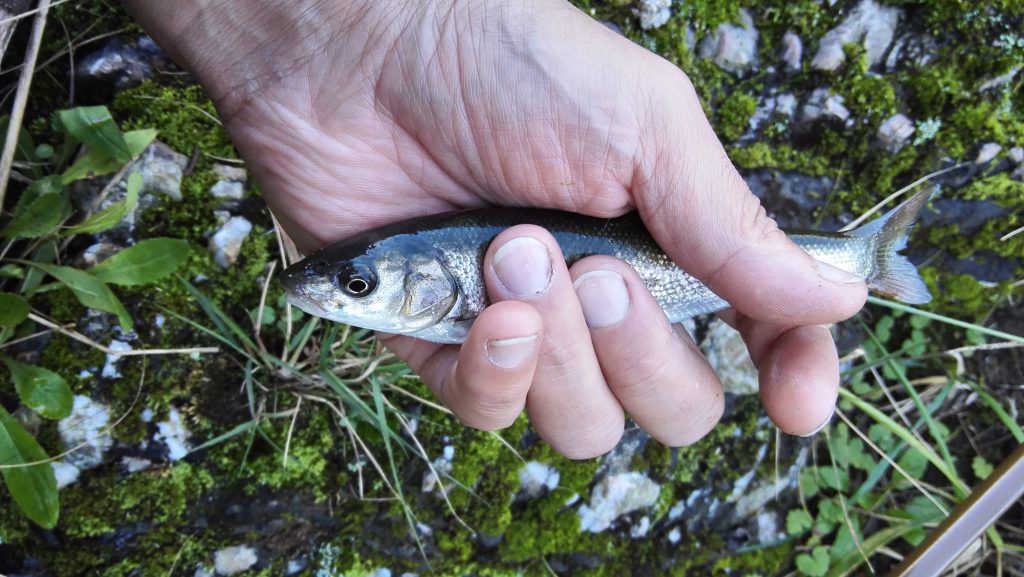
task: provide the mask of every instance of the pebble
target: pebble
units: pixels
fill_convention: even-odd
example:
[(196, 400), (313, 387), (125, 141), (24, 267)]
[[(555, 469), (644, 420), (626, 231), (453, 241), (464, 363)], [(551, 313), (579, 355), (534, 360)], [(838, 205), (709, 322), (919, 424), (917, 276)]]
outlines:
[(108, 406), (81, 395), (75, 395), (73, 402), (73, 407), (69, 416), (59, 421), (57, 428), (64, 446), (67, 450), (75, 447), (74, 451), (65, 456), (64, 461), (82, 470), (86, 470), (99, 465), (103, 462), (105, 453), (112, 447), (113, 441), (105, 429), (110, 422), (110, 412)]
[(657, 500), (660, 492), (660, 486), (643, 473), (633, 471), (606, 476), (594, 486), (589, 503), (579, 507), (580, 530), (599, 533), (609, 528), (614, 520), (623, 515), (653, 506)]
[(1002, 147), (998, 144), (990, 141), (982, 146), (974, 162), (978, 165), (986, 164), (993, 160), (1001, 151)]
[(833, 119), (844, 122), (850, 117), (850, 113), (844, 104), (844, 96), (837, 94), (829, 94), (828, 88), (821, 87), (814, 90), (801, 110), (801, 118), (803, 122), (812, 123), (820, 119)]
[(795, 72), (801, 69), (803, 53), (803, 44), (801, 39), (797, 34), (792, 31), (787, 31), (782, 38), (781, 57), (787, 71), (791, 72)]
[(258, 557), (255, 550), (252, 547), (245, 545), (229, 547), (216, 551), (214, 555), (214, 567), (217, 574), (222, 575), (234, 575), (247, 570), (253, 566), (258, 562)]
[(55, 461), (51, 463), (56, 479), (57, 485), (57, 489), (60, 490), (75, 482), (79, 477), (81, 471), (78, 467), (62, 461)]
[(166, 421), (159, 422), (156, 424), (158, 431), (154, 435), (152, 440), (164, 443), (168, 448), (168, 460), (175, 461), (182, 459), (187, 455), (192, 446), (187, 442), (190, 434), (183, 424), (179, 411), (175, 408), (171, 408)]
[(982, 83), (979, 88), (979, 91), (984, 91), (1005, 86), (1012, 82), (1021, 69), (1020, 67), (1016, 67), (999, 76), (990, 79)]
[(903, 148), (915, 131), (914, 123), (905, 114), (899, 113), (892, 116), (886, 120), (880, 125), (876, 135), (884, 149), (893, 153), (897, 152)]
[(1021, 164), (1024, 160), (1024, 148), (1018, 146), (1010, 149), (1007, 153), (1007, 157), (1012, 163), (1017, 164)]
[(228, 219), (210, 239), (208, 247), (216, 263), (223, 268), (227, 269), (237, 261), (243, 243), (252, 231), (253, 224), (242, 216), (235, 216)]
[(125, 472), (130, 474), (142, 471), (147, 469), (152, 465), (151, 461), (147, 459), (128, 456), (123, 456), (120, 463)]
[(213, 165), (212, 169), (215, 174), (219, 176), (221, 180), (242, 182), (244, 184), (247, 180), (247, 171), (244, 167), (218, 163)]
[[(107, 354), (104, 366), (101, 372), (102, 378), (115, 379), (120, 378), (121, 375), (115, 366), (123, 359), (123, 355)], [(132, 347), (129, 343), (115, 339), (108, 345), (108, 349), (115, 352), (124, 352), (131, 351)]]
[(126, 175), (133, 171), (138, 171), (142, 179), (142, 190), (159, 193), (178, 201), (182, 200), (181, 183), (189, 158), (175, 151), (165, 144), (159, 141), (154, 141), (143, 153)]
[(718, 375), (726, 393), (737, 395), (746, 395), (757, 394), (759, 389), (758, 373), (751, 359), (741, 335), (726, 323), (717, 318), (711, 321), (706, 336), (700, 344), (701, 349), (710, 365)]
[(674, 528), (668, 533), (667, 538), (670, 544), (677, 544), (681, 539), (681, 530), (677, 527)]
[(757, 46), (759, 34), (750, 15), (745, 9), (740, 9), (740, 25), (730, 24), (721, 24), (714, 33), (701, 40), (698, 54), (702, 58), (709, 58), (723, 70), (742, 76), (749, 71), (758, 69), (758, 57)]
[(111, 85), (118, 91), (138, 85), (153, 75), (153, 63), (167, 61), (166, 57), (154, 41), (149, 36), (141, 36), (132, 44), (127, 44), (119, 38), (114, 38), (97, 50), (88, 54), (80, 60), (75, 68), (75, 79), (80, 82)]
[(243, 199), (245, 191), (243, 183), (238, 181), (230, 180), (219, 180), (207, 191), (212, 197), (225, 199), (238, 200)]
[(634, 13), (638, 16), (641, 28), (647, 30), (657, 28), (665, 24), (671, 16), (671, 10), (672, 0), (640, 0), (638, 7), (634, 9)]
[(523, 466), (519, 471), (520, 489), (527, 497), (534, 498), (551, 491), (558, 487), (560, 479), (560, 472), (549, 465), (536, 461), (530, 461)]
[(826, 33), (819, 42), (818, 50), (811, 62), (811, 67), (818, 70), (833, 71), (837, 69), (844, 63), (846, 58), (843, 46), (860, 42), (865, 49), (870, 66), (877, 65), (883, 58), (887, 49), (892, 42), (895, 30), (902, 13), (898, 8), (878, 5), (874, 0), (862, 0), (839, 25)]

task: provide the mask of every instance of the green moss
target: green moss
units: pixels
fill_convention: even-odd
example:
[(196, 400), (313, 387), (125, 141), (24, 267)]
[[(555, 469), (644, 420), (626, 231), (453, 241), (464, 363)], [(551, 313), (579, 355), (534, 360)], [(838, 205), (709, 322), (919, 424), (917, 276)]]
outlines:
[(756, 98), (744, 92), (734, 92), (724, 99), (717, 109), (715, 125), (721, 137), (726, 141), (733, 141), (740, 137), (747, 130), (750, 118), (754, 114), (757, 104)]
[(828, 157), (815, 155), (810, 153), (798, 150), (788, 145), (775, 145), (765, 142), (754, 142), (747, 146), (726, 148), (731, 159), (738, 167), (746, 169), (771, 168), (788, 171), (795, 171), (814, 176), (834, 176), (835, 166)]

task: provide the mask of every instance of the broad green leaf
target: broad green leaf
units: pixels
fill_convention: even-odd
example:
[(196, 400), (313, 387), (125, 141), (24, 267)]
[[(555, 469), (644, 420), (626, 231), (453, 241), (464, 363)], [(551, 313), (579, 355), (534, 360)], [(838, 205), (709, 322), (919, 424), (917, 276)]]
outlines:
[(828, 550), (822, 546), (817, 546), (812, 550), (812, 554), (799, 554), (796, 558), (796, 565), (801, 575), (806, 575), (812, 577), (822, 577), (828, 572), (830, 558), (829, 560)]
[(105, 106), (89, 106), (59, 111), (58, 115), (64, 130), (75, 137), (91, 150), (124, 164), (132, 159), (132, 154), (126, 142), (123, 134), (116, 124)]
[(811, 527), (813, 523), (813, 519), (809, 513), (803, 509), (794, 509), (787, 512), (786, 525), (786, 532), (790, 535), (797, 535), (802, 533)]
[(141, 154), (153, 141), (157, 134), (157, 129), (140, 129), (124, 133), (124, 138), (127, 146), (133, 158)]
[(121, 222), (127, 214), (133, 210), (137, 203), (142, 180), (141, 175), (137, 172), (132, 172), (127, 179), (127, 191), (125, 199), (109, 206), (105, 209), (94, 214), (78, 225), (65, 229), (62, 234), (69, 236), (82, 233), (96, 233), (112, 228)]
[(58, 420), (66, 417), (70, 414), (72, 407), (72, 395), (70, 389), (64, 379), (59, 375), (45, 368), (22, 363), (1, 354), (0, 359), (10, 371), (21, 401), (27, 406), (45, 418), (53, 420)]
[(71, 289), (76, 297), (84, 306), (95, 309), (116, 314), (122, 327), (129, 331), (133, 330), (132, 320), (121, 302), (105, 283), (87, 272), (76, 268), (33, 262), (24, 262), (44, 271)]
[[(28, 266), (24, 276), (24, 280), (20, 291), (25, 297), (30, 299), (45, 277), (45, 272), (38, 268)], [(45, 264), (54, 262), (56, 258), (56, 247), (54, 242), (45, 242), (40, 245), (31, 258), (33, 263), (41, 263)], [(24, 265), (31, 265), (27, 261)]]
[(29, 306), (26, 300), (19, 295), (4, 292), (0, 294), (0, 326), (9, 327), (14, 327), (23, 321), (29, 314)]
[(52, 528), (56, 525), (59, 514), (59, 503), (56, 479), (50, 462), (45, 462), (30, 466), (17, 466), (47, 460), (47, 455), (40, 446), (2, 406), (0, 406), (0, 468), (0, 472), (14, 501), (19, 507), (32, 521), (45, 528)]
[(85, 179), (112, 173), (120, 169), (124, 163), (98, 152), (90, 150), (78, 157), (73, 164), (60, 175), (62, 184), (68, 184), (77, 180)]
[(103, 282), (125, 286), (132, 286), (153, 282), (172, 273), (187, 259), (189, 252), (188, 244), (185, 240), (166, 238), (155, 238), (142, 241), (121, 251), (87, 271)]
[(62, 219), (66, 202), (60, 194), (46, 194), (38, 198), (26, 207), (25, 211), (12, 221), (2, 232), (2, 236), (9, 238), (30, 238), (43, 236), (55, 230)]
[(59, 193), (64, 190), (60, 177), (57, 175), (49, 175), (38, 179), (31, 183), (21, 194), (18, 199), (12, 212), (13, 218), (17, 218), (33, 201), (46, 194)]

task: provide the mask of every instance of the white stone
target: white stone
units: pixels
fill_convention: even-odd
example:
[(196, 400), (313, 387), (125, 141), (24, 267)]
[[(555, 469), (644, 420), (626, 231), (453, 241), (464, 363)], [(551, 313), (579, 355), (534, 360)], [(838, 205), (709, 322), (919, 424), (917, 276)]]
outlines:
[(665, 24), (671, 16), (671, 10), (672, 0), (639, 0), (638, 7), (634, 9), (634, 13), (638, 16), (641, 28), (645, 30), (657, 28)]
[(661, 487), (641, 472), (626, 472), (607, 476), (595, 485), (591, 495), (590, 503), (579, 507), (580, 530), (598, 533), (608, 529), (614, 520), (633, 511), (651, 507), (657, 501)]
[(1012, 163), (1017, 164), (1024, 162), (1024, 148), (1020, 147), (1012, 147), (1007, 153), (1007, 157)]
[(979, 165), (986, 164), (994, 159), (998, 155), (1002, 148), (998, 143), (990, 142), (983, 145), (979, 151), (978, 155), (975, 160), (975, 164)]
[(59, 421), (58, 430), (65, 448), (74, 450), (64, 457), (64, 462), (83, 470), (102, 464), (105, 452), (113, 445), (113, 440), (105, 430), (111, 420), (108, 406), (84, 396), (76, 395), (73, 401), (73, 407), (69, 416)]
[(247, 179), (247, 172), (244, 167), (218, 163), (213, 165), (213, 172), (219, 176), (221, 180), (232, 181), (236, 181), (241, 183), (245, 183)]
[(154, 435), (152, 440), (163, 443), (168, 447), (169, 451), (168, 458), (172, 461), (176, 461), (184, 458), (188, 453), (192, 446), (187, 442), (190, 434), (182, 422), (180, 413), (177, 409), (171, 408), (168, 415), (168, 420), (156, 423), (158, 431)]
[(648, 534), (651, 524), (650, 518), (646, 515), (641, 518), (639, 522), (630, 529), (630, 535), (633, 539), (637, 539), (645, 537)]
[(792, 31), (787, 31), (782, 38), (781, 58), (787, 70), (791, 72), (799, 71), (801, 67), (803, 52), (803, 44), (801, 39), (797, 34)]
[(61, 461), (55, 461), (51, 463), (56, 478), (58, 491), (77, 481), (82, 470), (75, 466)]
[(784, 534), (780, 533), (779, 526), (778, 517), (776, 513), (769, 511), (763, 511), (756, 516), (757, 536), (759, 543), (772, 543), (784, 538)]
[(681, 532), (678, 527), (672, 529), (667, 536), (667, 540), (673, 545), (678, 543), (681, 539)]
[(243, 198), (245, 192), (243, 182), (222, 180), (215, 183), (208, 191), (211, 196), (218, 198), (238, 200)]
[(246, 545), (228, 547), (217, 551), (214, 553), (214, 564), (216, 573), (222, 575), (234, 575), (247, 570), (253, 566), (258, 562), (258, 557), (254, 549)]
[(153, 409), (146, 407), (139, 416), (142, 421), (147, 423), (152, 421), (154, 414)]
[(137, 170), (142, 178), (142, 191), (158, 192), (175, 200), (182, 200), (181, 186), (184, 170), (188, 163), (188, 157), (178, 153), (162, 142), (155, 141), (147, 148), (136, 162), (135, 166), (127, 174)]
[(128, 474), (139, 472), (147, 469), (153, 464), (149, 459), (126, 456), (121, 459), (121, 465)]
[(551, 491), (558, 487), (560, 479), (560, 472), (556, 469), (546, 464), (536, 461), (530, 461), (523, 466), (519, 471), (520, 487), (521, 491), (528, 497), (536, 497), (545, 492)]
[(390, 569), (386, 568), (380, 568), (366, 575), (366, 577), (392, 577), (392, 573)]
[[(104, 366), (101, 372), (101, 376), (105, 378), (112, 379), (120, 378), (121, 376), (116, 367), (117, 363), (123, 358), (123, 355), (107, 354)], [(115, 352), (126, 352), (132, 350), (131, 344), (115, 339), (108, 345), (108, 349)]]
[(813, 122), (821, 118), (830, 118), (845, 122), (850, 116), (850, 111), (844, 106), (844, 96), (836, 94), (829, 94), (828, 88), (816, 88), (801, 109), (801, 119), (806, 122)]
[(826, 33), (819, 42), (817, 52), (811, 62), (811, 67), (819, 70), (834, 71), (846, 61), (843, 46), (847, 44), (860, 43), (865, 49), (869, 64), (873, 66), (880, 63), (892, 41), (895, 30), (902, 13), (898, 8), (878, 5), (874, 0), (862, 0), (839, 25)]
[(700, 347), (710, 365), (718, 375), (726, 392), (736, 395), (746, 395), (757, 394), (759, 388), (758, 373), (750, 357), (741, 335), (734, 329), (719, 319), (713, 319), (704, 340), (700, 343)]
[(675, 520), (681, 517), (687, 508), (686, 500), (678, 500), (672, 507), (669, 511), (668, 516), (669, 520)]
[(699, 57), (712, 59), (714, 63), (724, 70), (741, 76), (748, 71), (758, 69), (758, 57), (757, 46), (759, 35), (750, 15), (745, 9), (740, 9), (740, 25), (730, 24), (721, 24), (713, 33), (702, 40), (699, 49)]
[(454, 452), (455, 450), (453, 445), (446, 445), (443, 449), (442, 455), (445, 460), (452, 461), (454, 458)]
[(913, 121), (903, 114), (899, 113), (892, 116), (883, 122), (880, 126), (876, 134), (883, 148), (890, 152), (897, 152), (903, 148), (915, 131), (915, 127)]
[(1020, 67), (1015, 67), (1006, 73), (988, 80), (981, 84), (979, 88), (980, 91), (984, 91), (1005, 86), (1012, 82), (1021, 69)]
[(213, 258), (218, 265), (225, 269), (231, 266), (237, 261), (243, 243), (252, 231), (253, 225), (245, 217), (236, 216), (230, 218), (211, 238), (209, 242), (209, 249), (213, 254)]

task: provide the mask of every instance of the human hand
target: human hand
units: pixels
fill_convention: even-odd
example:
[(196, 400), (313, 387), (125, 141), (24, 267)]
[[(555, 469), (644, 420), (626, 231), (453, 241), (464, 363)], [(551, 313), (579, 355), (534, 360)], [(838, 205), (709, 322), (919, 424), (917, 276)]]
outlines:
[[(217, 104), (226, 128), (256, 175), (269, 205), (290, 235), (306, 251), (373, 226), (421, 214), (492, 204), (549, 207), (609, 218), (636, 208), (659, 245), (679, 264), (735, 306), (722, 316), (741, 331), (760, 373), (761, 395), (769, 416), (788, 434), (811, 434), (832, 415), (838, 384), (837, 356), (826, 324), (849, 317), (862, 307), (867, 290), (859, 279), (811, 259), (781, 233), (728, 161), (686, 76), (678, 68), (611, 32), (561, 0), (399, 1), (326, 0), (285, 3), (245, 0), (228, 3), (159, 3), (131, 0), (126, 3), (156, 40), (199, 78)], [(470, 426), (489, 430), (510, 424), (525, 406), (539, 434), (568, 457), (585, 458), (608, 452), (623, 434), (623, 409), (657, 440), (674, 445), (693, 443), (708, 432), (724, 410), (721, 385), (688, 336), (671, 326), (635, 274), (624, 262), (592, 256), (567, 269), (552, 238), (542, 229), (524, 225), (502, 232), (489, 247), (484, 265), (492, 305), (478, 319), (462, 347), (381, 334), (382, 340), (412, 367), (455, 414)]]

